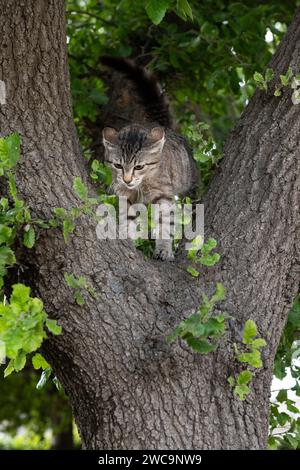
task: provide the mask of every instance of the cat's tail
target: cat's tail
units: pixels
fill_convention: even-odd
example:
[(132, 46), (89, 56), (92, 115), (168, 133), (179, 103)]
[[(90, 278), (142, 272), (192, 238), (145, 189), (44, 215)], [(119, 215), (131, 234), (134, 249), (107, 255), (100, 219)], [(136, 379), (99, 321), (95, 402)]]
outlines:
[(102, 64), (107, 66), (123, 74), (135, 84), (139, 96), (145, 109), (147, 116), (151, 121), (156, 122), (162, 126), (170, 128), (172, 127), (172, 121), (167, 100), (155, 76), (149, 72), (143, 67), (138, 65), (133, 61), (128, 59), (108, 56), (102, 56), (100, 60)]

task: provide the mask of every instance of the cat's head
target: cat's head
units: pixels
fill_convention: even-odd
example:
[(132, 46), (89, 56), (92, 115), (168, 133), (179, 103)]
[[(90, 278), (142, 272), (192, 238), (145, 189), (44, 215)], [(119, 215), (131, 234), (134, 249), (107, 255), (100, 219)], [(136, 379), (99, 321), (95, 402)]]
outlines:
[(108, 127), (104, 128), (103, 133), (103, 142), (105, 149), (105, 161), (112, 169), (115, 181), (128, 189), (134, 189), (138, 187), (146, 176), (150, 176), (157, 168), (160, 162), (165, 139), (165, 133), (163, 127), (156, 127), (148, 129), (138, 125), (132, 125), (122, 128), (119, 132), (112, 128)]

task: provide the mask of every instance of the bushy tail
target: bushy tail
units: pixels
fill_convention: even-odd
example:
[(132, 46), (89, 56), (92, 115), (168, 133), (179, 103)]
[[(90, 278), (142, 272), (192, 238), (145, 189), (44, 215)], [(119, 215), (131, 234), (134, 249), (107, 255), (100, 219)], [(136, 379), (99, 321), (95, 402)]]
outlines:
[(150, 73), (144, 68), (138, 65), (133, 61), (128, 59), (106, 56), (104, 56), (100, 59), (102, 64), (107, 66), (123, 74), (135, 84), (139, 96), (145, 109), (147, 116), (151, 121), (156, 122), (165, 127), (172, 127), (172, 122), (167, 101), (161, 88), (157, 80), (154, 75)]

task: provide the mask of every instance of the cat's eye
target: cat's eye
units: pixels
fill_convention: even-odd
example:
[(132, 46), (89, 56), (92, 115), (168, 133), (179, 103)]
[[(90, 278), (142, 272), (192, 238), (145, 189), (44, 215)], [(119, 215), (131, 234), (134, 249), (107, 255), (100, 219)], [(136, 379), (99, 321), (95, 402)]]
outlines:
[(145, 165), (137, 165), (133, 168), (136, 170), (142, 170), (143, 169)]
[(122, 169), (123, 168), (121, 164), (114, 164), (115, 168), (120, 169)]

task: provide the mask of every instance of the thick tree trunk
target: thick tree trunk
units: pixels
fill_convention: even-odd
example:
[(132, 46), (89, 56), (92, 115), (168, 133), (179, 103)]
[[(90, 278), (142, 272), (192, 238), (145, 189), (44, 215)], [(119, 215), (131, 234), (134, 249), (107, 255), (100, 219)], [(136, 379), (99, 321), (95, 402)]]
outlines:
[[(85, 449), (257, 449), (266, 447), (270, 387), (274, 355), (291, 301), (299, 286), (299, 181), (300, 167), (299, 150), (299, 107), (292, 104), (290, 91), (286, 90), (281, 98), (260, 92), (255, 94), (226, 145), (223, 162), (205, 198), (206, 231), (219, 241), (223, 262), (214, 269), (204, 270), (199, 280), (191, 279), (179, 263), (171, 264), (147, 260), (127, 242), (101, 242), (97, 240), (93, 223), (85, 219), (80, 220), (75, 233), (66, 246), (59, 230), (41, 232), (34, 254), (26, 258), (32, 272), (34, 291), (44, 299), (48, 313), (59, 320), (63, 328), (62, 336), (49, 339), (45, 347), (49, 360), (69, 396)], [(86, 178), (83, 160), (80, 155), (72, 116), (67, 66), (63, 0), (18, 1), (0, 0), (1, 59), (0, 78), (6, 85), (7, 103), (0, 106), (0, 127), (2, 136), (17, 130), (22, 136), (22, 159), (18, 174), (18, 184), (22, 195), (38, 216), (49, 216), (53, 207), (70, 207), (78, 203), (72, 191), (72, 178), (79, 175)], [(217, 352), (204, 357), (194, 353), (183, 344), (166, 345), (164, 337), (185, 315), (201, 302), (201, 291), (212, 292), (215, 282), (220, 280), (225, 284), (229, 294), (221, 309), (236, 317), (235, 327), (230, 329)], [(232, 342), (238, 340), (241, 328), (247, 318), (255, 319), (261, 335), (269, 341), (264, 356), (264, 368), (255, 375), (253, 392), (243, 403), (233, 396), (226, 379), (236, 368), (233, 358)], [(300, 15), (299, 11), (271, 63), (277, 76), (291, 66), (296, 73), (300, 71)], [(85, 276), (89, 284), (97, 290), (97, 300), (87, 297), (84, 307), (77, 305), (63, 278), (64, 271)]]

